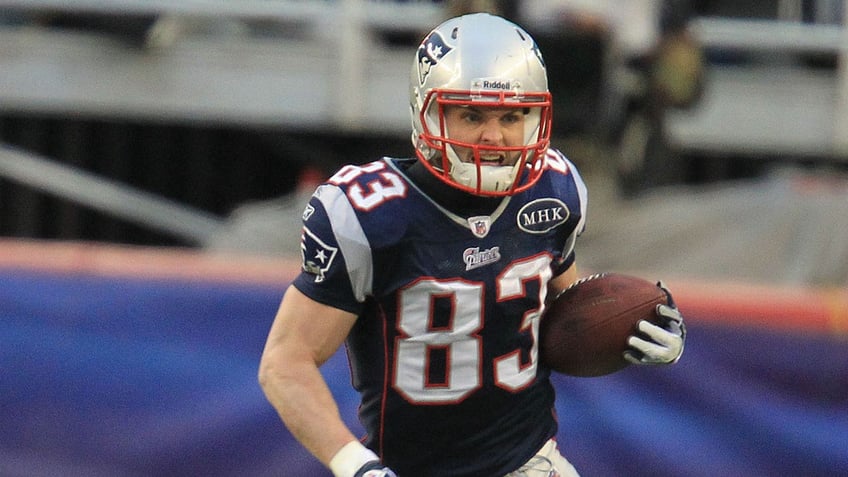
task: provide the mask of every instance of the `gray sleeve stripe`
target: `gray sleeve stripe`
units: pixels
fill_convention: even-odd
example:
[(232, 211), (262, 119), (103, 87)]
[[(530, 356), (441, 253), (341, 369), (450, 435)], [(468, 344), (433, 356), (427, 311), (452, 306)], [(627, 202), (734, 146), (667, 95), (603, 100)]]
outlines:
[(576, 230), (571, 233), (571, 234), (566, 241), (563, 248), (562, 257), (566, 258), (574, 251), (575, 247), (576, 239), (578, 235), (578, 231)]
[(581, 218), (576, 228), (577, 233), (578, 235), (583, 232), (585, 226), (587, 210), (588, 195), (587, 188), (582, 178), (577, 169), (572, 162), (563, 156), (562, 156), (568, 165), (570, 172), (573, 176), (577, 189), (580, 202), (580, 208)]
[(345, 260), (347, 270), (356, 299), (362, 302), (372, 291), (373, 270), (370, 246), (353, 208), (340, 188), (330, 185), (321, 185), (316, 192), (316, 196), (326, 210), (334, 235)]

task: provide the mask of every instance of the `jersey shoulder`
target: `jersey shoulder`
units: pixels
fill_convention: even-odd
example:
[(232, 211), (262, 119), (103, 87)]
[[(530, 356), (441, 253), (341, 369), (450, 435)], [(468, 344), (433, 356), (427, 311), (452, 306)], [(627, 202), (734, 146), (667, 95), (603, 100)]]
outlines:
[(530, 190), (531, 194), (527, 199), (544, 203), (546, 199), (552, 199), (561, 203), (568, 211), (570, 217), (577, 220), (576, 229), (580, 234), (585, 226), (587, 209), (588, 193), (587, 188), (577, 168), (561, 151), (550, 148), (545, 157), (543, 174), (538, 183)]
[(569, 177), (573, 180), (578, 180), (582, 183), (582, 178), (581, 178), (577, 168), (561, 151), (553, 148), (549, 148), (546, 153), (543, 160), (543, 167), (546, 173), (565, 177)]
[(360, 228), (372, 247), (377, 248), (401, 239), (415, 219), (426, 212), (426, 207), (417, 194), (412, 193), (413, 187), (408, 180), (393, 164), (394, 159), (384, 158), (379, 160), (359, 165), (346, 165), (339, 169), (324, 185), (320, 186), (313, 200), (319, 201), (325, 210), (327, 220), (333, 223), (333, 228), (339, 231), (351, 226)]
[(409, 192), (409, 185), (403, 176), (390, 167), (388, 158), (359, 165), (346, 165), (342, 167), (332, 176), (328, 179), (327, 183), (338, 187), (344, 191), (354, 209), (363, 213), (371, 212), (406, 197)]
[(552, 193), (559, 195), (571, 195), (575, 194), (580, 202), (585, 204), (587, 197), (587, 188), (577, 168), (562, 152), (552, 148), (547, 151), (544, 159), (543, 168), (543, 173), (540, 182), (543, 189), (550, 188)]

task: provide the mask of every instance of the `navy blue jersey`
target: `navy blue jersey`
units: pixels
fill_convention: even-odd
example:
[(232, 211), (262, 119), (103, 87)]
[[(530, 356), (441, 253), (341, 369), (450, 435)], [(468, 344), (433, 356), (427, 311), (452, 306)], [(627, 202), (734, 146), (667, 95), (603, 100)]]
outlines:
[(583, 229), (586, 206), (586, 188), (572, 164), (556, 150), (546, 156), (545, 171), (538, 183), (523, 193), (503, 199), (490, 215), (460, 216), (441, 206), (410, 181), (403, 168), (404, 160), (385, 159), (360, 166), (345, 166), (315, 192), (305, 210), (302, 241), (303, 271), (293, 283), (300, 291), (315, 300), (359, 315), (346, 344), (351, 364), (353, 385), (363, 397), (359, 416), (368, 432), (366, 444), (403, 477), (504, 475), (525, 463), (556, 431), (553, 388), (549, 381), (549, 370), (538, 365), (537, 335), (548, 281), (573, 263), (573, 240)]

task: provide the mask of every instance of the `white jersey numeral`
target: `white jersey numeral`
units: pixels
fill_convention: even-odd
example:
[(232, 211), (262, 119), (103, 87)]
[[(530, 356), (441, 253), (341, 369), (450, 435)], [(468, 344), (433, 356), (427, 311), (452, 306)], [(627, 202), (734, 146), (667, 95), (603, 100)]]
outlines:
[[(481, 284), (457, 280), (447, 281), (425, 279), (404, 290), (401, 295), (398, 325), (403, 335), (399, 339), (396, 352), (395, 388), (411, 402), (444, 403), (460, 401), (480, 386), (480, 337), (476, 334), (482, 326), (483, 288)], [(432, 322), (432, 301), (437, 298), (450, 299), (452, 311), (448, 327), (436, 328)], [(447, 366), (444, 383), (430, 383), (430, 353), (441, 350), (447, 354)]]
[[(483, 283), (460, 280), (442, 280), (426, 278), (401, 291), (398, 326), (402, 334), (397, 340), (393, 386), (410, 402), (436, 404), (454, 403), (463, 400), (482, 385), (482, 339), (479, 332), (483, 324)], [(510, 265), (498, 276), (496, 297), (499, 302), (526, 296), (525, 284), (530, 280), (540, 280), (538, 306), (525, 312), (520, 327), (520, 332), (529, 332), (533, 340), (528, 362), (523, 363), (518, 349), (494, 359), (494, 373), (496, 384), (511, 391), (516, 391), (530, 384), (535, 379), (538, 359), (538, 332), (546, 291), (546, 285), (551, 277), (551, 255), (542, 254)], [(451, 315), (444, 325), (437, 327), (433, 324), (433, 304), (436, 299), (450, 299)], [(444, 358), (446, 370), (432, 370), (431, 353), (441, 353)], [(436, 374), (445, 377), (438, 383), (429, 382), (433, 371), (444, 371)]]
[[(386, 201), (398, 197), (404, 197), (407, 192), (407, 186), (398, 174), (390, 171), (379, 172), (379, 178), (369, 182), (364, 187), (357, 183), (351, 184), (347, 191), (347, 196), (354, 207), (361, 210), (369, 211)], [(355, 181), (361, 174), (383, 171), (386, 167), (385, 163), (375, 162), (363, 166), (345, 165), (327, 181), (334, 185), (349, 184)]]
[(511, 390), (516, 391), (530, 384), (536, 376), (538, 357), (538, 341), (539, 325), (543, 310), (547, 291), (546, 285), (552, 276), (550, 265), (551, 259), (549, 255), (545, 254), (534, 257), (523, 262), (516, 263), (502, 272), (498, 280), (498, 301), (525, 297), (526, 293), (525, 284), (529, 278), (538, 278), (540, 282), (538, 299), (539, 307), (525, 311), (520, 330), (530, 332), (533, 339), (529, 363), (522, 364), (519, 351), (495, 359), (495, 379), (498, 384)]

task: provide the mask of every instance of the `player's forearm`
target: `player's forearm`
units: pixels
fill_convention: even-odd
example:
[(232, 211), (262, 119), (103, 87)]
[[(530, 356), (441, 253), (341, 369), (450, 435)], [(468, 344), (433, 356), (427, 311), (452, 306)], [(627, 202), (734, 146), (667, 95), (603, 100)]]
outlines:
[(272, 404), (291, 433), (303, 446), (325, 465), (329, 464), (330, 460), (346, 443), (357, 439), (340, 418), (337, 404), (318, 369), (314, 364), (285, 362), (285, 365), (275, 364), (273, 360), (264, 355), (260, 369), (259, 380), (268, 400)]

